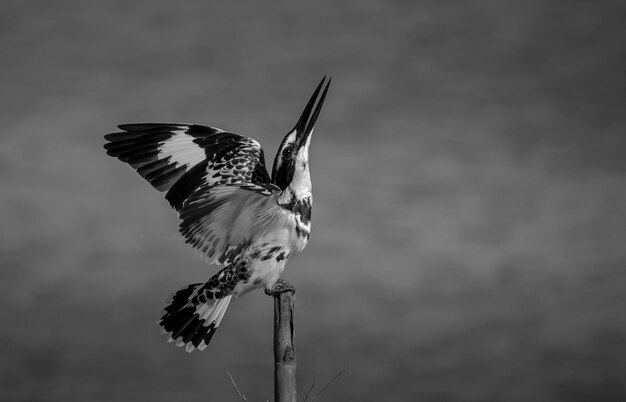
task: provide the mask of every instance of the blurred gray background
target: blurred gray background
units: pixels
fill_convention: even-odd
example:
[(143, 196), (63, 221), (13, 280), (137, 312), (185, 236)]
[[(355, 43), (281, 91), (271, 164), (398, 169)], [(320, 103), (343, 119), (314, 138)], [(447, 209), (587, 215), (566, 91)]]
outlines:
[(298, 382), (301, 395), (317, 380), (317, 390), (338, 372), (349, 367), (317, 400), (338, 401), (626, 401), (626, 7), (622, 1), (286, 1), (282, 2), (138, 1), (3, 1), (0, 6), (1, 79), (0, 218), (0, 399), (8, 401), (238, 401), (225, 369), (229, 370), (250, 402), (272, 399), (272, 300), (259, 291), (234, 302), (208, 350), (190, 355), (166, 343), (154, 324), (168, 295), (186, 284), (206, 280), (216, 269), (205, 265), (177, 233), (177, 219), (163, 198), (127, 166), (105, 155), (103, 135), (120, 123), (152, 121), (207, 124), (254, 137), (263, 144), (270, 165), (281, 138), (291, 128), (319, 79), (328, 73), (334, 80), (311, 146), (315, 204), (313, 236), (307, 250), (289, 264), (285, 277), (297, 287)]

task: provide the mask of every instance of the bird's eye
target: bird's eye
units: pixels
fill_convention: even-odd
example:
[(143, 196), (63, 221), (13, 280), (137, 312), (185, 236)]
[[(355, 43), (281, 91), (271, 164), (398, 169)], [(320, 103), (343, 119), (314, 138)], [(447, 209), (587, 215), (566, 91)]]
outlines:
[(292, 157), (293, 153), (293, 148), (292, 146), (288, 146), (284, 148), (282, 152), (282, 156), (284, 159), (288, 159)]

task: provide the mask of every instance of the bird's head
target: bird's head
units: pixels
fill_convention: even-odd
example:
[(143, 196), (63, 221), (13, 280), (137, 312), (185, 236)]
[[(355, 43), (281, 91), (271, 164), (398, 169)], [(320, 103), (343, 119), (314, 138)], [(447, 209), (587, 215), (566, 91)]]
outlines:
[(308, 162), (308, 151), (312, 132), (323, 105), (331, 80), (327, 81), (325, 88), (318, 100), (318, 96), (327, 77), (324, 77), (319, 84), (307, 104), (295, 126), (284, 138), (278, 150), (273, 164), (272, 175), (272, 181), (283, 191), (290, 186), (294, 193), (311, 190), (311, 183)]

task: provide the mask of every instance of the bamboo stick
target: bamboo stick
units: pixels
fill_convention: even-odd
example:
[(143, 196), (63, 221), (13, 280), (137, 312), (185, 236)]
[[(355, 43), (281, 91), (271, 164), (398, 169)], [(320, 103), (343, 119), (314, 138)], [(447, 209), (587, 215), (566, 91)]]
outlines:
[(274, 301), (274, 388), (275, 402), (296, 402), (296, 356), (294, 340), (295, 331), (294, 322), (294, 309), (295, 295), (293, 290), (287, 290), (273, 294)]

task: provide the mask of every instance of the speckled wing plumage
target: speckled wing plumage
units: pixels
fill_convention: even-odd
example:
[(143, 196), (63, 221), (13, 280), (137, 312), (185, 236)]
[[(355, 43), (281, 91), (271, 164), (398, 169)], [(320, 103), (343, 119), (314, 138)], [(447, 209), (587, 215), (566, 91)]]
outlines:
[[(265, 165), (264, 154), (259, 143), (253, 139), (208, 126), (161, 123), (119, 125), (121, 132), (112, 133), (105, 136), (107, 153), (129, 164), (157, 190), (166, 192), (166, 197), (181, 219), (180, 231), (188, 242), (205, 256), (209, 263), (228, 264), (236, 260), (248, 245), (251, 237), (265, 229), (266, 225), (283, 213), (276, 200), (280, 190), (272, 184)], [(262, 216), (253, 215), (260, 210), (264, 211)]]
[(209, 185), (243, 183), (269, 184), (271, 181), (265, 165), (264, 154), (260, 144), (253, 139), (224, 131), (215, 127), (169, 123), (141, 123), (120, 125), (121, 132), (112, 133), (105, 136), (107, 154), (129, 164), (156, 189), (160, 191), (168, 191), (166, 197), (174, 209), (179, 210), (186, 198), (201, 185)]

